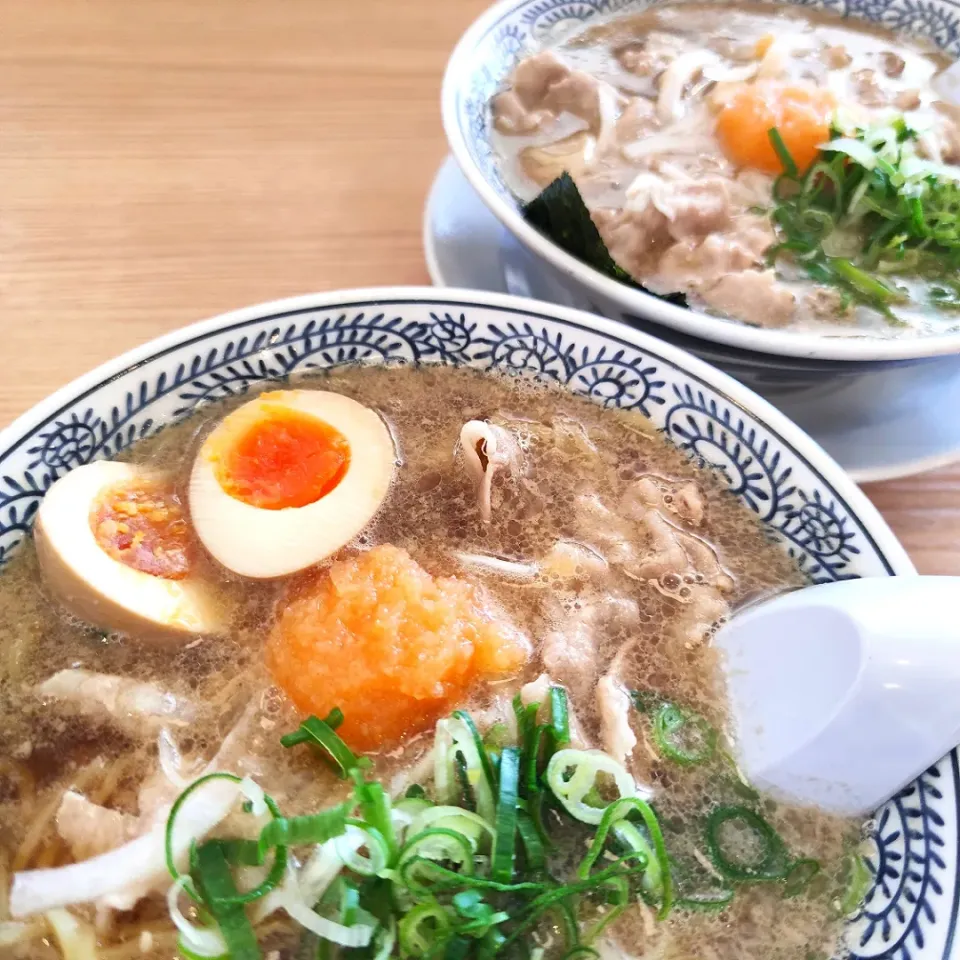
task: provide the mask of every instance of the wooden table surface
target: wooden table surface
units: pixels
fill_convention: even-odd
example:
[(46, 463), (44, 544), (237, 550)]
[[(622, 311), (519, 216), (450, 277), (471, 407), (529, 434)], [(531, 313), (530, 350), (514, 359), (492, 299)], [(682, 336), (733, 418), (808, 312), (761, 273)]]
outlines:
[[(445, 147), (439, 116), (439, 84), (449, 49), (486, 0), (7, 0), (0, 0), (0, 426), (63, 383), (119, 352), (186, 323), (243, 305), (300, 293), (361, 285), (428, 283), (420, 241), (422, 204)], [(923, 572), (960, 574), (960, 468), (866, 487)]]

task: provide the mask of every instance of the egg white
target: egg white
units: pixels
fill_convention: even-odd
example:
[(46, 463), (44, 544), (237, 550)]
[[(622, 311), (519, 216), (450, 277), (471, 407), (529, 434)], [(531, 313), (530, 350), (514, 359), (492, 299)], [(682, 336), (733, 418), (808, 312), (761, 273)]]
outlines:
[(326, 391), (293, 390), (271, 393), (269, 402), (323, 421), (345, 437), (351, 450), (348, 467), (336, 487), (317, 501), (304, 506), (276, 509), (259, 508), (235, 498), (222, 488), (216, 476), (215, 457), (232, 416), (249, 414), (248, 408), (262, 403), (261, 398), (254, 399), (227, 417), (205, 441), (194, 462), (189, 491), (190, 506), (194, 527), (203, 545), (216, 560), (234, 572), (250, 578), (267, 579), (287, 575), (316, 564), (348, 543), (372, 520), (387, 493), (394, 474), (396, 453), (388, 427), (376, 412), (343, 395)]
[(150, 471), (126, 463), (99, 461), (78, 467), (56, 481), (46, 493), (38, 511), (34, 529), (34, 538), (43, 580), (49, 592), (68, 612), (101, 629), (121, 632), (148, 639), (168, 640), (222, 631), (222, 611), (209, 588), (191, 577), (171, 581), (127, 566), (103, 551), (91, 528), (90, 515), (100, 494), (107, 489), (155, 479)]

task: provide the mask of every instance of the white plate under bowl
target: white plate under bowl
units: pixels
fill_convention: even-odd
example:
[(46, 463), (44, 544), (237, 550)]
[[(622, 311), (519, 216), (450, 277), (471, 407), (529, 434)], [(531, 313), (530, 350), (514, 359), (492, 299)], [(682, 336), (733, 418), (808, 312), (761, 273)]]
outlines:
[[(802, 406), (777, 404), (777, 398), (767, 396), (810, 434), (859, 482), (877, 481), (915, 474), (960, 460), (960, 419), (954, 413), (960, 409), (960, 362), (953, 366), (942, 361), (927, 366), (928, 380), (905, 403), (877, 407), (871, 418), (852, 423), (836, 416), (837, 408), (845, 402), (841, 390), (831, 394), (820, 406), (806, 403)], [(589, 308), (576, 289), (565, 286), (554, 272), (544, 270), (539, 261), (504, 228), (471, 187), (452, 157), (448, 156), (436, 174), (425, 209), (423, 231), (424, 252), (431, 279), (435, 285), (516, 294), (581, 309)]]

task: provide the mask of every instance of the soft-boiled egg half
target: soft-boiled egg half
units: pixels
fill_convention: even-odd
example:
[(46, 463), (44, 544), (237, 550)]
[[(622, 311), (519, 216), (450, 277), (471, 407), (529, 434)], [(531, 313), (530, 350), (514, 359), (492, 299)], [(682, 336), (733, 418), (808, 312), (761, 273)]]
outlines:
[(148, 638), (166, 639), (217, 632), (222, 628), (222, 608), (208, 588), (193, 576), (195, 544), (182, 505), (172, 485), (157, 473), (134, 465), (109, 461), (98, 461), (74, 469), (55, 482), (47, 492), (37, 514), (34, 537), (42, 575), (50, 593), (71, 613), (94, 626)]
[(376, 412), (345, 396), (332, 392), (296, 389), (264, 393), (226, 416), (202, 445), (194, 463), (189, 492), (192, 521), (203, 546), (226, 568), (250, 578), (271, 578), (290, 574), (318, 563), (352, 540), (373, 518), (386, 495), (394, 473), (396, 453), (388, 427)]

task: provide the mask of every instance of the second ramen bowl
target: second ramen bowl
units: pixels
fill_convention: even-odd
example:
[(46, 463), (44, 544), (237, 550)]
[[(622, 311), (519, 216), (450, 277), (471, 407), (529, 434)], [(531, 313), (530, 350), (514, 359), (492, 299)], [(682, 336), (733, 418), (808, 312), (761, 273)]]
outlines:
[[(766, 397), (805, 426), (827, 415), (850, 427), (875, 419), (879, 406), (890, 413), (923, 403), (931, 385), (960, 373), (960, 332), (908, 339), (824, 336), (809, 332), (752, 327), (673, 304), (610, 279), (566, 252), (524, 220), (518, 202), (500, 176), (488, 109), (489, 98), (498, 91), (518, 59), (599, 18), (626, 11), (639, 11), (650, 5), (649, 0), (506, 0), (491, 7), (466, 31), (450, 58), (443, 84), (442, 102), (444, 126), (454, 158), (484, 203), (535, 258), (541, 268), (563, 287), (568, 303), (656, 335), (685, 348), (725, 370)], [(901, 32), (924, 35), (952, 56), (960, 55), (960, 16), (948, 0), (929, 0), (920, 5), (908, 0), (829, 0), (816, 6)]]

